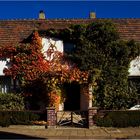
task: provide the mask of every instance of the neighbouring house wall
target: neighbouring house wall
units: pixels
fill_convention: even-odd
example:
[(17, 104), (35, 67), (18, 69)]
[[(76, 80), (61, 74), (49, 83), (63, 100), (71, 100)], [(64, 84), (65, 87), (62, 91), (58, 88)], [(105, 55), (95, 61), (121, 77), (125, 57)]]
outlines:
[(132, 60), (130, 64), (129, 72), (129, 76), (140, 76), (140, 56), (139, 56), (137, 57), (135, 58), (137, 59)]

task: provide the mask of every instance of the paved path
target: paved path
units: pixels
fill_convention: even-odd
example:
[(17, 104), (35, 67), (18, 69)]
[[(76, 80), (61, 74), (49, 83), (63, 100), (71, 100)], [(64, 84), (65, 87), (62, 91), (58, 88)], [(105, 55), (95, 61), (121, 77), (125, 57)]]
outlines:
[(101, 127), (103, 128), (98, 127), (94, 127), (90, 129), (82, 128), (62, 128), (50, 129), (46, 129), (43, 127), (35, 126), (37, 127), (27, 126), (9, 126), (11, 127), (4, 128), (0, 127), (0, 139), (121, 139), (123, 138), (132, 139), (130, 138), (137, 139), (135, 138), (140, 139), (140, 127), (118, 128), (120, 129), (114, 128), (107, 128)]

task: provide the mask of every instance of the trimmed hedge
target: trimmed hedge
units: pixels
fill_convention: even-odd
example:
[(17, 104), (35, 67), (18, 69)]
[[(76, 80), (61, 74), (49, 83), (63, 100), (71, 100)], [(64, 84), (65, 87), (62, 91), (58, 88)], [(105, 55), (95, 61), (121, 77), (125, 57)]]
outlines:
[(28, 125), (32, 124), (32, 121), (39, 120), (40, 117), (39, 114), (31, 113), (33, 112), (18, 111), (0, 111), (0, 126), (4, 127), (8, 127), (10, 125), (19, 125), (17, 124), (24, 125)]
[(127, 127), (131, 126), (133, 127), (140, 126), (140, 111), (136, 111), (136, 110), (134, 111), (109, 111), (104, 114), (104, 116), (102, 116), (99, 114), (98, 113), (95, 117), (94, 115), (94, 121), (95, 121), (97, 126), (110, 127)]

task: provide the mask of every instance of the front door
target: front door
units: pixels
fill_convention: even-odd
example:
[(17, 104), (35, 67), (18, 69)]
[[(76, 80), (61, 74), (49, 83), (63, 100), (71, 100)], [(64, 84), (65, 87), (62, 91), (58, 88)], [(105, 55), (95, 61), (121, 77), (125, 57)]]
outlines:
[(64, 86), (65, 91), (66, 95), (66, 99), (64, 103), (64, 110), (67, 111), (71, 111), (80, 110), (80, 85), (77, 83), (73, 82), (71, 83), (65, 83)]

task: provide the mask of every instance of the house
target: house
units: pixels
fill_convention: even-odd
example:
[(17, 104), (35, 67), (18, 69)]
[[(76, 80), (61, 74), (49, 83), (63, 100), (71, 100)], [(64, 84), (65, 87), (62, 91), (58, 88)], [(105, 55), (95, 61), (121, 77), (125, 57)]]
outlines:
[[(97, 20), (107, 20), (105, 19), (99, 19), (95, 18), (95, 13), (90, 13), (90, 18), (88, 19), (45, 19), (45, 15), (42, 10), (39, 14), (39, 18), (37, 19), (30, 19), (4, 20), (0, 20), (0, 47), (11, 45), (15, 45), (20, 42), (20, 43), (24, 43), (31, 35), (34, 31), (35, 30), (45, 30), (53, 28), (54, 29), (63, 29), (72, 25), (77, 24), (84, 24), (91, 23)], [(111, 19), (116, 25), (121, 38), (125, 40), (128, 40), (133, 39), (139, 42), (140, 42), (140, 19), (133, 19), (127, 18), (125, 19)], [(9, 60), (5, 58), (5, 59), (0, 60), (0, 92), (5, 93), (10, 92), (13, 87), (19, 83), (14, 83), (11, 78), (4, 75), (3, 70), (6, 66), (8, 68), (7, 63)], [(56, 45), (58, 50), (62, 52), (64, 51), (66, 46), (68, 47), (68, 43), (67, 46), (63, 41), (63, 40), (56, 39), (39, 35), (42, 39), (43, 50), (41, 51), (46, 51), (50, 42)], [(139, 70), (140, 64), (138, 63), (139, 61), (139, 57), (131, 62), (131, 66), (129, 70), (130, 74), (130, 76), (140, 76), (140, 72)], [(87, 108), (92, 106), (92, 100), (91, 100), (87, 102), (85, 100), (86, 97), (82, 94), (79, 101), (79, 106), (78, 104), (77, 109), (82, 108), (83, 110)], [(80, 91), (81, 90), (75, 87), (75, 91)], [(91, 94), (91, 89), (87, 89), (89, 90), (89, 94)], [(79, 98), (79, 95), (77, 95), (77, 98)], [(85, 102), (85, 104), (82, 103)]]

